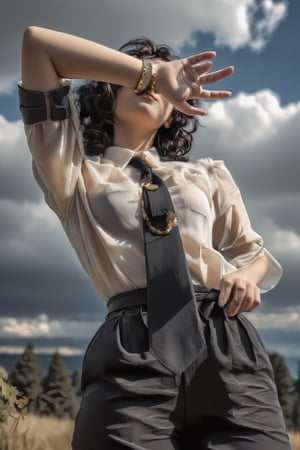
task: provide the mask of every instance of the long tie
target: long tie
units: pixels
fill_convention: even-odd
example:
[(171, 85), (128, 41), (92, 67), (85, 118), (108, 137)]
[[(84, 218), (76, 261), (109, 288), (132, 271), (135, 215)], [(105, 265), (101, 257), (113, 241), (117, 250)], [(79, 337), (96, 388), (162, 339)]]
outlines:
[(197, 311), (195, 295), (185, 257), (184, 251), (177, 224), (177, 219), (169, 192), (165, 184), (160, 177), (153, 173), (151, 169), (141, 157), (136, 156), (131, 159), (130, 164), (141, 170), (142, 197), (141, 202), (146, 263), (147, 285), (147, 299), (149, 342), (150, 351), (160, 362), (174, 373), (179, 384), (183, 372), (187, 385), (190, 381), (195, 370), (205, 358), (207, 350), (200, 319)]

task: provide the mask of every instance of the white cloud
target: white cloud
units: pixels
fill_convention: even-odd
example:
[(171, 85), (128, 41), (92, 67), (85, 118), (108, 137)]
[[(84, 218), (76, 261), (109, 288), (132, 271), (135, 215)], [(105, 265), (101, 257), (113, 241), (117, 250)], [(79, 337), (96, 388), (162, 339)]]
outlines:
[[(282, 20), (286, 17), (287, 13), (287, 2), (282, 2), (276, 3), (271, 0), (262, 0), (261, 2), (257, 2), (256, 1), (254, 5), (252, 1), (250, 5), (249, 4), (248, 13), (249, 22), (252, 26), (252, 38), (250, 43), (251, 49), (260, 51), (266, 44), (269, 38)], [(257, 20), (257, 14), (260, 13), (260, 16)]]
[[(300, 192), (300, 180), (298, 171), (300, 156), (299, 150), (300, 134), (300, 101), (282, 106), (276, 93), (266, 89), (251, 94), (241, 93), (225, 101), (212, 103), (206, 102), (208, 117), (200, 119), (205, 128), (201, 128), (196, 140), (193, 155), (207, 155), (217, 159), (224, 159), (235, 177), (243, 193), (257, 203), (267, 199), (266, 208), (269, 209), (270, 202), (282, 208), (280, 202), (284, 195), (296, 198), (296, 194)], [(291, 208), (291, 221), (296, 214), (296, 209)]]
[[(23, 124), (20, 122), (11, 122), (7, 121), (4, 117), (0, 115), (0, 143), (1, 147), (5, 142), (6, 145), (10, 145), (18, 143), (20, 143), (20, 138), (22, 135), (22, 141), (23, 139)], [(9, 155), (8, 153), (7, 156)]]
[[(296, 232), (291, 229), (281, 227), (277, 224), (265, 214), (260, 220), (260, 226), (261, 232), (265, 237), (265, 241), (266, 245), (271, 247), (273, 252), (274, 252), (278, 255), (288, 255), (291, 260), (292, 258), (295, 263), (297, 260), (300, 265), (300, 234)], [(277, 208), (280, 208), (280, 201), (277, 205)], [(291, 228), (293, 225), (291, 217)]]
[(300, 246), (300, 235), (299, 235), (292, 231), (288, 231), (278, 230), (273, 234), (274, 246), (275, 251), (283, 253), (283, 252), (291, 254), (294, 253), (299, 256)]
[(1, 320), (2, 324), (2, 334), (4, 335), (26, 337), (30, 337), (34, 335), (41, 336), (49, 336), (49, 323), (44, 319), (27, 321), (23, 320), (19, 320), (12, 318), (10, 318), (5, 320), (6, 321)]
[(260, 50), (265, 46), (275, 29), (287, 14), (286, 1), (262, 0), (241, 0), (237, 2), (233, 0), (191, 0), (187, 3), (177, 0), (172, 0), (145, 2), (141, 4), (140, 0), (97, 2), (90, 0), (72, 2), (72, 12), (69, 3), (56, 0), (43, 3), (43, 8), (38, 8), (35, 0), (28, 0), (22, 3), (16, 0), (11, 0), (6, 6), (0, 17), (0, 25), (2, 33), (6, 38), (0, 42), (0, 60), (5, 62), (1, 67), (0, 89), (6, 90), (11, 82), (17, 78), (17, 73), (20, 73), (20, 50), (23, 30), (29, 25), (33, 24), (55, 29), (79, 35), (102, 43), (117, 48), (131, 37), (143, 35), (148, 36), (160, 42), (166, 42), (178, 49), (186, 41), (192, 39), (193, 33), (200, 31), (213, 34), (217, 44), (228, 45), (232, 50), (247, 46), (253, 49)]
[[(248, 158), (254, 158), (256, 152), (271, 153), (276, 153), (283, 150), (277, 146), (273, 147), (274, 143), (283, 141), (293, 149), (298, 142), (293, 141), (296, 136), (300, 137), (296, 121), (300, 119), (300, 102), (296, 103), (292, 103), (282, 106), (280, 102), (280, 99), (276, 93), (268, 89), (264, 89), (251, 94), (241, 92), (237, 95), (225, 101), (219, 101), (212, 103), (206, 102), (204, 106), (208, 113), (207, 118), (201, 119), (203, 123), (207, 128), (207, 132), (201, 130), (201, 138), (207, 146), (218, 145), (225, 155), (233, 151), (236, 151), (245, 153), (251, 150), (251, 154)], [(292, 132), (295, 134), (290, 135), (289, 124), (295, 121)]]
[(248, 316), (251, 321), (261, 330), (279, 330), (300, 331), (300, 306), (293, 306), (279, 312), (275, 312), (265, 313), (259, 312), (259, 310), (251, 312)]
[(33, 318), (24, 318), (4, 317), (0, 318), (0, 336), (3, 338), (13, 337), (24, 338), (28, 338), (45, 337), (49, 338), (58, 336), (62, 338), (67, 337), (72, 337), (78, 339), (86, 339), (90, 338), (92, 333), (99, 327), (99, 323), (97, 322), (69, 320), (50, 320), (46, 314), (42, 314)]

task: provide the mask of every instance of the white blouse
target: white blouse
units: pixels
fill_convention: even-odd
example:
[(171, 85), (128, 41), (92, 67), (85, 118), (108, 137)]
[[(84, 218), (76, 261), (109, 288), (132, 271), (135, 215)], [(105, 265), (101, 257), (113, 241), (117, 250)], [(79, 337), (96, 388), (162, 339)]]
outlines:
[(140, 201), (141, 192), (140, 171), (128, 164), (133, 155), (137, 154), (148, 159), (154, 170), (165, 182), (169, 190), (178, 218), (178, 225), (193, 283), (218, 288), (221, 278), (226, 274), (246, 266), (264, 254), (268, 259), (268, 271), (260, 285), (262, 292), (271, 289), (278, 281), (281, 275), (281, 268), (278, 262), (263, 246), (262, 238), (252, 228), (239, 190), (223, 162), (205, 158), (187, 162), (161, 161), (155, 148), (136, 153), (130, 149), (118, 147), (107, 147), (104, 156), (88, 156), (84, 154), (82, 134), (76, 108), (70, 94), (71, 117), (62, 121), (48, 120), (25, 126), (28, 144), (32, 154), (34, 175), (44, 193), (48, 205), (58, 216), (71, 243), (75, 250), (82, 265), (92, 280), (100, 296), (105, 300), (121, 292), (146, 287), (146, 276)]

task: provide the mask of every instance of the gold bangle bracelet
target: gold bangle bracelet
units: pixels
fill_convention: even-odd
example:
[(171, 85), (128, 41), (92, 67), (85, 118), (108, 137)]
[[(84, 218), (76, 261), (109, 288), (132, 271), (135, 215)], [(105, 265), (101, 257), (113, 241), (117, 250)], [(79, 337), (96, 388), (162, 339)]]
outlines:
[(144, 59), (142, 60), (143, 64), (142, 71), (138, 82), (136, 88), (137, 91), (141, 92), (147, 89), (151, 83), (153, 71), (153, 67), (151, 61), (148, 59)]
[(152, 73), (149, 85), (149, 90), (154, 93), (156, 92), (156, 84), (157, 76), (157, 72), (152, 71)]
[(142, 71), (140, 77), (136, 86), (136, 90), (141, 90), (141, 86), (143, 85), (144, 80), (146, 71), (146, 67), (143, 59), (142, 62)]

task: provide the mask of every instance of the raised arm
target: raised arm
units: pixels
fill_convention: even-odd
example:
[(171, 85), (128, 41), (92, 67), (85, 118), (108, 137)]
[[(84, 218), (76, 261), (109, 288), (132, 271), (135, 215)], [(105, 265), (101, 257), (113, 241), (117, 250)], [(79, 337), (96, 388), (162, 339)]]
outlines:
[(38, 27), (32, 26), (27, 28), (23, 36), (22, 57), (22, 75), (23, 87), (27, 89), (33, 89), (46, 91), (55, 88), (59, 86), (59, 78), (72, 78), (106, 81), (126, 86), (133, 87), (137, 84), (142, 68), (142, 61), (94, 42), (76, 36)]
[[(22, 82), (25, 89), (45, 91), (57, 88), (59, 84), (59, 78), (69, 78), (88, 79), (109, 82), (129, 87), (135, 88), (139, 80), (143, 65), (141, 60), (94, 42), (76, 36), (38, 27), (31, 26), (24, 32), (22, 52)], [(215, 52), (205, 52), (184, 59), (156, 64), (155, 71), (157, 72), (156, 91), (164, 96), (179, 110), (187, 114), (204, 114), (203, 109), (191, 106), (185, 101), (191, 98), (225, 98), (231, 94), (227, 91), (214, 91), (204, 90), (201, 86), (210, 84), (220, 80), (231, 74), (234, 70), (230, 66), (217, 71), (208, 73), (212, 66), (212, 62), (207, 60), (215, 57)]]

